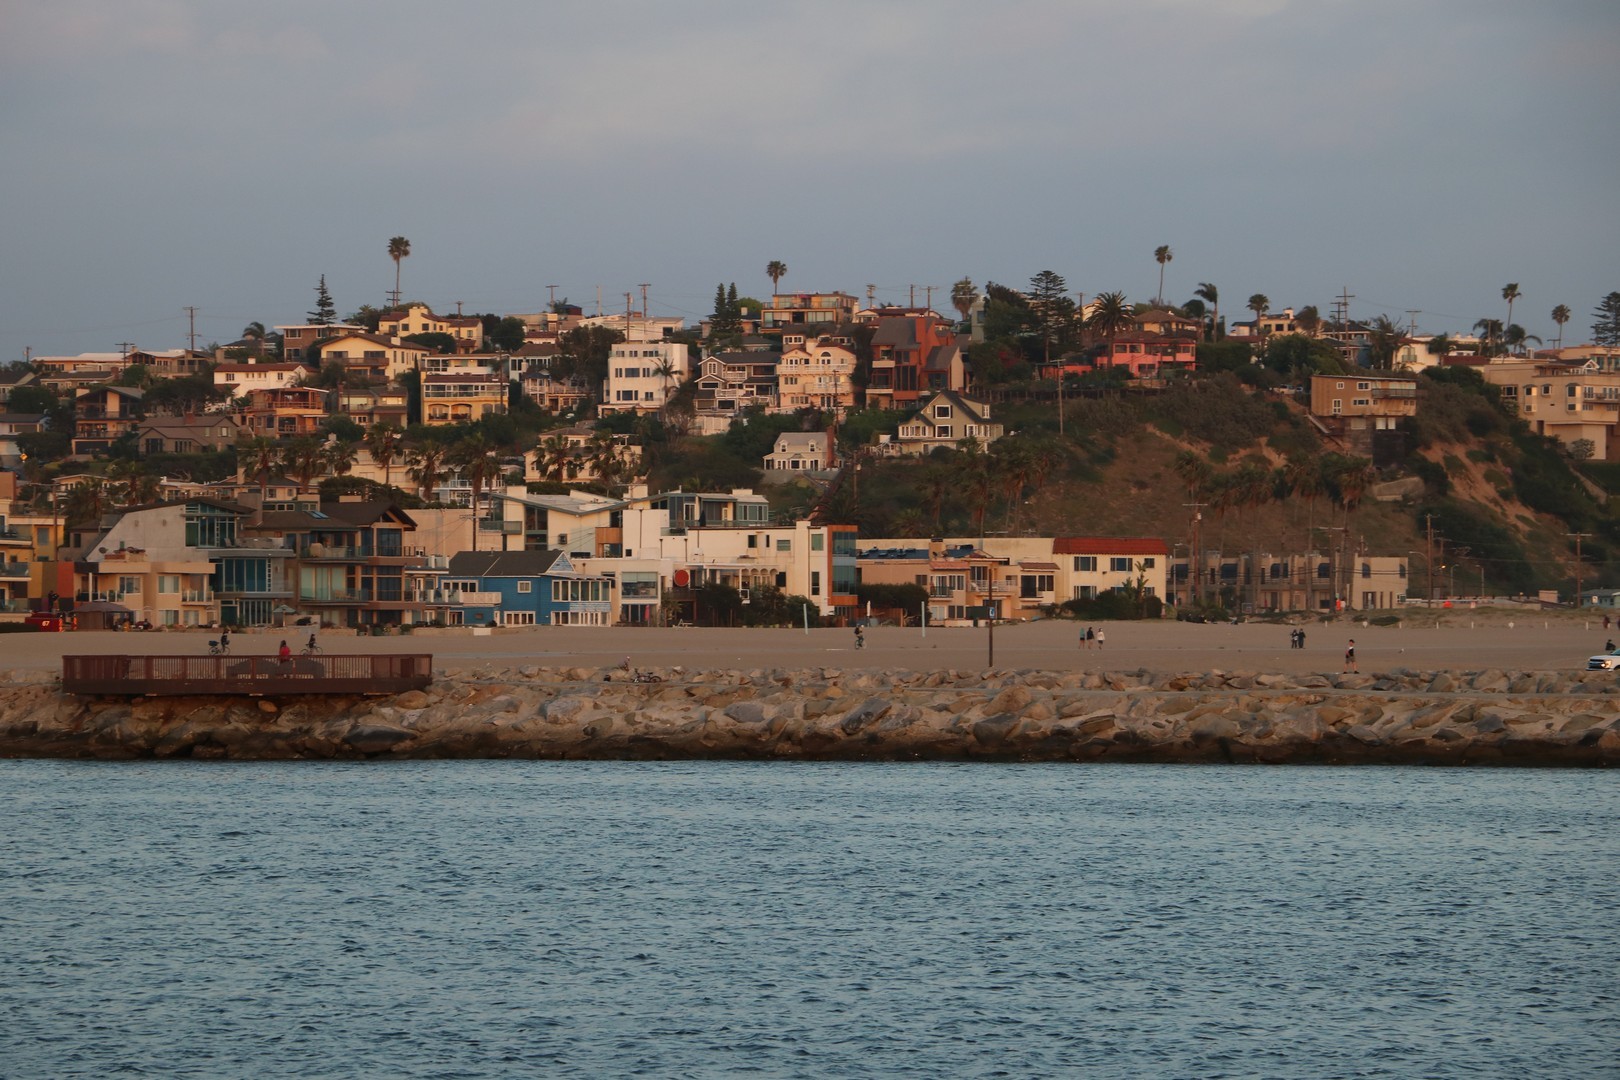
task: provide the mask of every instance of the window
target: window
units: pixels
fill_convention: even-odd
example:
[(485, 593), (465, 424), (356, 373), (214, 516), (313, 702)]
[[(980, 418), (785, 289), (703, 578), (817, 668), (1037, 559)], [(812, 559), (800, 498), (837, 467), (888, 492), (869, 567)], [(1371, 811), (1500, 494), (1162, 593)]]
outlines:
[(1156, 559), (1153, 557), (1146, 557), (1141, 560), (1142, 565), (1144, 569), (1154, 569), (1156, 566)]
[(533, 584), (531, 581), (526, 580), (517, 582), (517, 592), (520, 594), (531, 594), (533, 590), (532, 588)]
[(138, 594), (142, 591), (139, 577), (129, 576), (120, 576), (118, 579), (118, 592), (123, 595)]
[(1371, 389), (1370, 382), (1362, 381), (1356, 384), (1356, 390), (1361, 391), (1368, 391)]
[(952, 415), (952, 410), (950, 406), (941, 404), (942, 405), (935, 405), (933, 411), (933, 417), (940, 419), (949, 419)]
[(1075, 556), (1073, 562), (1073, 569), (1078, 572), (1094, 572), (1097, 567), (1097, 561), (1095, 556)]
[(1342, 399), (1336, 398), (1332, 400), (1331, 412), (1336, 415), (1341, 414), (1343, 410)]
[(178, 594), (180, 590), (180, 579), (178, 575), (158, 575), (158, 594)]
[(951, 425), (940, 425), (936, 428), (935, 437), (945, 439), (952, 438), (952, 429)]
[(810, 577), (810, 592), (812, 596), (817, 596), (821, 595), (821, 571), (812, 571)]
[(1370, 406), (1370, 399), (1364, 398), (1351, 399), (1353, 407), (1358, 407), (1362, 408)]
[(779, 552), (789, 552), (793, 549), (791, 539), (784, 539), (776, 540), (776, 550)]
[(1130, 572), (1132, 569), (1132, 560), (1128, 557), (1112, 557), (1110, 560), (1110, 570), (1116, 572)]
[(507, 626), (533, 626), (536, 621), (534, 612), (503, 612), (503, 624)]

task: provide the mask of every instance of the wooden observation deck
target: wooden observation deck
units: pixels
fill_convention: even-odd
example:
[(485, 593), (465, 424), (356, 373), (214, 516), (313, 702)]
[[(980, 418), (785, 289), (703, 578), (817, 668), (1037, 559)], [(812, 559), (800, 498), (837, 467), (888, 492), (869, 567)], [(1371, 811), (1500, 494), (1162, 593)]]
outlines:
[(432, 654), (300, 655), (283, 662), (274, 656), (118, 655), (64, 655), (62, 685), (64, 692), (83, 695), (169, 696), (188, 695), (390, 694), (427, 688), (432, 682)]

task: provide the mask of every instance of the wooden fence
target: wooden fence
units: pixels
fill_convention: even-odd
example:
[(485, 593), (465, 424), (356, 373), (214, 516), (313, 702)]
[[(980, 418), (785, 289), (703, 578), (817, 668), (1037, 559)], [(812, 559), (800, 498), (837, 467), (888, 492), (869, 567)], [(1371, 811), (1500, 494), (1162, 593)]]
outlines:
[(89, 695), (157, 695), (391, 694), (428, 687), (433, 679), (431, 654), (381, 654), (296, 656), (284, 662), (273, 656), (64, 655), (62, 689), (69, 693)]

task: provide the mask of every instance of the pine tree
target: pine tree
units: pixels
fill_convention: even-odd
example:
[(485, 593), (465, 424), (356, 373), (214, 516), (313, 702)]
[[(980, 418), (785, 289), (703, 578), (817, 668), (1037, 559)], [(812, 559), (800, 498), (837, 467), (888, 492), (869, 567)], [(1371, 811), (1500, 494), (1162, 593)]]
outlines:
[(1620, 346), (1620, 292), (1611, 292), (1601, 302), (1593, 314), (1594, 320), (1592, 331), (1594, 343), (1605, 346)]
[(325, 283), (324, 274), (321, 274), (317, 288), (317, 305), (315, 310), (307, 313), (312, 325), (330, 326), (336, 322), (336, 310), (335, 305)]

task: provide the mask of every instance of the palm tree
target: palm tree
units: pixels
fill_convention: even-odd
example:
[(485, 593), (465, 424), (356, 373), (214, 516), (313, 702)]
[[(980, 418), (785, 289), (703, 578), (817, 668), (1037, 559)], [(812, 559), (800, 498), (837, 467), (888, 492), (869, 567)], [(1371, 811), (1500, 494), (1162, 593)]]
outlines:
[(1155, 249), (1154, 256), (1160, 268), (1160, 277), (1157, 303), (1163, 304), (1163, 290), (1165, 267), (1173, 258), (1172, 249), (1167, 245), (1161, 245)]
[(1190, 501), (1197, 501), (1198, 497), (1207, 490), (1213, 475), (1213, 470), (1205, 458), (1189, 450), (1184, 450), (1177, 454), (1173, 468), (1186, 487)]
[(1526, 342), (1534, 341), (1539, 346), (1543, 341), (1537, 336), (1528, 334), (1523, 327), (1517, 324), (1509, 324), (1503, 332), (1503, 342), (1510, 352), (1516, 355), (1522, 355), (1525, 351)]
[(300, 490), (309, 487), (317, 476), (324, 472), (326, 463), (325, 446), (316, 436), (305, 436), (293, 440), (287, 444), (283, 451), (282, 462), (285, 473), (297, 482)]
[(953, 306), (958, 312), (962, 320), (968, 319), (973, 305), (977, 299), (977, 291), (970, 277), (964, 277), (956, 282), (951, 288), (951, 301)]
[(1201, 282), (1193, 294), (1201, 299), (1210, 304), (1213, 312), (1210, 324), (1210, 340), (1216, 340), (1218, 336), (1219, 324), (1219, 305), (1218, 301), (1219, 293), (1216, 284)]
[(1502, 297), (1507, 303), (1507, 316), (1504, 325), (1512, 325), (1512, 308), (1514, 301), (1522, 295), (1517, 283), (1509, 283), (1502, 288)]
[(1405, 337), (1402, 328), (1387, 316), (1381, 314), (1375, 318), (1369, 328), (1368, 341), (1372, 367), (1385, 370), (1392, 368), (1394, 357)]
[(336, 476), (345, 476), (352, 471), (358, 456), (358, 445), (352, 442), (335, 439), (324, 446), (325, 461), (326, 467)]
[(1500, 350), (1500, 343), (1503, 333), (1503, 325), (1500, 320), (1485, 318), (1475, 322), (1473, 329), (1479, 334), (1481, 342), (1481, 355), (1489, 357), (1498, 354)]
[(1551, 318), (1558, 327), (1558, 333), (1555, 342), (1555, 348), (1562, 348), (1563, 327), (1571, 319), (1571, 310), (1567, 305), (1559, 304), (1551, 311)]
[(396, 263), (396, 286), (393, 297), (395, 305), (401, 301), (400, 286), (400, 272), (402, 260), (411, 254), (411, 243), (405, 236), (394, 236), (388, 242), (387, 249), (389, 257)]
[(281, 457), (281, 448), (276, 441), (264, 436), (260, 436), (253, 439), (238, 449), (238, 461), (245, 461), (243, 468), (244, 479), (247, 475), (255, 476), (258, 480), (260, 488), (260, 503), (261, 513), (266, 497), (268, 482), (280, 463)]
[(932, 518), (936, 535), (942, 528), (941, 513), (946, 496), (957, 489), (957, 478), (953, 471), (944, 466), (930, 465), (923, 477), (921, 488), (925, 498), (932, 511)]
[(1263, 294), (1255, 293), (1249, 298), (1247, 306), (1255, 315), (1255, 325), (1256, 337), (1261, 336), (1262, 318), (1269, 309), (1269, 298)]
[(94, 525), (98, 523), (106, 509), (107, 501), (103, 486), (98, 482), (82, 482), (72, 487), (62, 505), (63, 526), (70, 531), (73, 526), (85, 524)]
[(535, 453), (536, 470), (543, 478), (561, 481), (567, 479), (566, 466), (572, 456), (571, 449), (566, 440), (559, 435), (552, 435), (541, 440)]
[(665, 356), (655, 365), (654, 371), (661, 378), (663, 393), (658, 410), (660, 419), (664, 418), (669, 399), (669, 380), (675, 376), (677, 370), (669, 357)]
[(262, 341), (266, 335), (266, 329), (263, 323), (258, 321), (252, 321), (242, 330), (241, 337), (244, 339), (249, 339), (257, 341)]
[(426, 501), (431, 498), (431, 494), (445, 474), (447, 449), (437, 438), (427, 438), (406, 454), (409, 475), (417, 482), (419, 495)]
[(1442, 333), (1431, 338), (1426, 346), (1426, 350), (1432, 355), (1441, 356), (1448, 355), (1454, 345), (1449, 335)]
[(1319, 333), (1322, 321), (1318, 309), (1315, 305), (1306, 305), (1300, 310), (1295, 319), (1295, 323), (1299, 330), (1308, 336), (1314, 337)]
[(458, 467), (461, 475), (468, 483), (471, 489), (474, 525), (473, 532), (473, 550), (478, 550), (478, 532), (477, 523), (482, 494), (490, 484), (501, 477), (501, 466), (497, 448), (482, 433), (461, 441), (448, 456), (449, 461)]
[(363, 436), (363, 441), (374, 462), (384, 470), (384, 486), (391, 486), (391, 466), (400, 455), (403, 433), (399, 426), (389, 423), (381, 423), (370, 427)]
[(1105, 292), (1098, 294), (1094, 302), (1092, 313), (1087, 322), (1089, 327), (1111, 342), (1117, 333), (1129, 327), (1134, 320), (1134, 313), (1122, 292)]
[(767, 265), (765, 272), (772, 282), (774, 295), (779, 281), (788, 271), (787, 265), (779, 260), (770, 260)]

